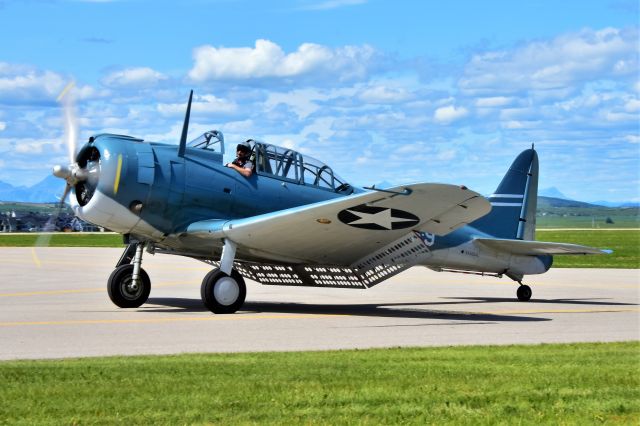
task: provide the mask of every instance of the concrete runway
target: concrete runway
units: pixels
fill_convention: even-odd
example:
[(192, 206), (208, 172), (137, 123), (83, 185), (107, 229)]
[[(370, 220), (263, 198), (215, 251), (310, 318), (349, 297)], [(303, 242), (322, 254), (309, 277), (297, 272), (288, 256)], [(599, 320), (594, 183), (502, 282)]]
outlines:
[(532, 301), (525, 303), (515, 301), (516, 284), (508, 279), (433, 272), (423, 267), (413, 268), (369, 290), (306, 288), (267, 286), (248, 281), (247, 301), (242, 311), (232, 315), (214, 315), (204, 308), (200, 300), (200, 282), (210, 268), (204, 263), (175, 256), (145, 254), (143, 266), (153, 280), (150, 300), (139, 309), (127, 310), (118, 308), (111, 303), (106, 292), (106, 280), (122, 252), (117, 249), (56, 248), (0, 248), (0, 360), (144, 354), (171, 354), (193, 352), (278, 351), (414, 346), (613, 341), (640, 340), (640, 274), (638, 270), (553, 269), (544, 275), (529, 277), (524, 281), (534, 289)]

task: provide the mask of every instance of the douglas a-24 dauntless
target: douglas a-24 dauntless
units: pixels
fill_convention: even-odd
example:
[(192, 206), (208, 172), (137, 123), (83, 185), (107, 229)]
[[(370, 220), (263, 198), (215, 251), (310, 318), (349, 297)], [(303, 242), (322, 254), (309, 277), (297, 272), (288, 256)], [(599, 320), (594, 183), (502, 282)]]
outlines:
[(254, 168), (249, 178), (223, 164), (224, 142), (222, 132), (212, 130), (186, 143), (193, 91), (189, 98), (179, 146), (155, 143), (127, 136), (108, 134), (93, 135), (67, 166), (56, 166), (53, 174), (66, 180), (65, 197), (69, 191), (72, 209), (79, 218), (122, 234), (127, 247), (108, 280), (108, 296), (120, 308), (135, 308), (145, 303), (152, 287), (147, 273), (141, 267), (143, 252), (175, 254), (202, 260), (215, 266), (202, 280), (201, 297), (205, 306), (215, 313), (233, 313), (242, 307), (246, 294), (245, 277), (267, 285), (369, 288), (414, 265), (422, 265), (434, 270), (506, 276), (518, 283), (517, 296), (522, 302), (531, 299), (531, 288), (521, 283), (524, 275), (546, 273), (556, 254), (598, 254), (606, 251), (579, 245), (534, 241), (539, 159), (533, 147), (519, 154), (496, 189), (488, 199), (464, 186), (436, 183), (416, 183), (387, 188), (357, 188), (344, 181), (326, 164), (290, 149), (252, 140), (248, 141)]

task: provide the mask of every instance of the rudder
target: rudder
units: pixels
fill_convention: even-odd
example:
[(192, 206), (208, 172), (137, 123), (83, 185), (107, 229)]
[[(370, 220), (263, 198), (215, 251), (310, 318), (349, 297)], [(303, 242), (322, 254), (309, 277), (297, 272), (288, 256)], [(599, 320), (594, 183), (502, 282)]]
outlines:
[(514, 161), (495, 191), (488, 198), (492, 206), (491, 212), (485, 216), (475, 221), (470, 225), (497, 238), (529, 240), (535, 240), (536, 215), (539, 165), (536, 151), (532, 148), (521, 152)]

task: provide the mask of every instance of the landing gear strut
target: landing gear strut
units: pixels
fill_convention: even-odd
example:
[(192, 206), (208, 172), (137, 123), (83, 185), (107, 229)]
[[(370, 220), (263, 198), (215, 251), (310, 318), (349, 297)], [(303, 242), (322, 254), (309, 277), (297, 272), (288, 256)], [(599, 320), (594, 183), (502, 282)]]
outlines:
[(244, 302), (246, 295), (246, 286), (243, 277), (233, 267), (236, 249), (236, 244), (227, 238), (224, 245), (220, 262), (220, 267), (213, 270), (206, 275), (202, 282), (201, 289), (201, 297), (204, 304), (211, 311), (218, 314), (234, 313), (241, 307)]
[[(148, 274), (141, 268), (142, 254), (144, 247), (144, 243), (138, 243), (129, 245), (118, 264), (108, 279), (107, 288), (109, 297), (114, 304), (122, 308), (137, 308), (146, 302), (150, 293), (151, 287), (151, 283)], [(133, 259), (133, 264), (125, 263)], [(130, 257), (135, 249), (135, 256)]]

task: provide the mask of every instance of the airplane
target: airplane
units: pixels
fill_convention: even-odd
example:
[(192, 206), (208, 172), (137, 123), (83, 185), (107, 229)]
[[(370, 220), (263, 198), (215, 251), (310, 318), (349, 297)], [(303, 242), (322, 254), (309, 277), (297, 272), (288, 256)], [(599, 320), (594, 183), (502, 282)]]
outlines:
[(495, 191), (487, 198), (463, 185), (436, 183), (418, 183), (382, 188), (353, 186), (340, 177), (327, 164), (297, 151), (256, 140), (248, 140), (255, 171), (247, 178), (223, 163), (224, 135), (214, 129), (187, 143), (187, 138), (193, 91), (190, 93), (179, 145), (148, 142), (131, 136), (99, 134), (90, 137), (73, 158), (71, 164), (54, 166), (54, 175), (67, 181), (63, 198), (70, 193), (70, 203), (76, 217), (122, 234), (126, 248), (107, 281), (108, 296), (120, 308), (140, 308), (147, 300), (152, 286), (148, 275), (141, 266), (144, 252), (179, 255), (198, 259), (214, 266), (201, 283), (201, 300), (215, 314), (234, 313), (242, 307), (246, 296), (245, 278), (267, 285), (351, 288), (368, 289), (412, 266), (421, 265), (436, 271), (457, 272), (510, 278), (517, 283), (517, 300), (530, 301), (532, 288), (522, 282), (525, 275), (545, 273), (551, 267), (554, 255), (602, 254), (608, 251), (581, 245), (535, 241), (538, 171), (538, 156), (533, 146), (518, 154)]

